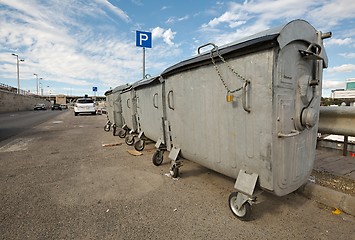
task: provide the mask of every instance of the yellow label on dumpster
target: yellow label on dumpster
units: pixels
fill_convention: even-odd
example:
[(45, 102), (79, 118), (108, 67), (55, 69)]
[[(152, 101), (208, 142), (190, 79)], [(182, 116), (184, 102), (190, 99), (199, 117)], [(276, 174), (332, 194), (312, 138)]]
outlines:
[(228, 102), (232, 102), (233, 100), (233, 95), (232, 95), (229, 93), (227, 93), (226, 98), (227, 103)]

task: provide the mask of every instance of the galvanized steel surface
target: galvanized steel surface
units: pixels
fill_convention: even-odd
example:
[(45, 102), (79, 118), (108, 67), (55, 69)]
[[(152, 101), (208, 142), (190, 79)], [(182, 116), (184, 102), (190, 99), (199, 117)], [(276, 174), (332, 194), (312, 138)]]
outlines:
[[(258, 187), (272, 192), (277, 195), (285, 195), (295, 190), (307, 181), (313, 165), (318, 124), (318, 119), (323, 67), (328, 64), (322, 41), (323, 35), (306, 22), (301, 20), (296, 20), (278, 28), (258, 34), (255, 39), (252, 38), (222, 47), (220, 51), (226, 61), (211, 61), (208, 53), (181, 62), (167, 69), (161, 74), (163, 81), (157, 85), (138, 88), (143, 82), (136, 83), (137, 89), (121, 93), (123, 115), (126, 123), (130, 128), (134, 128), (134, 122), (130, 122), (130, 116), (138, 120), (138, 127), (148, 134), (148, 129), (152, 129), (151, 138), (156, 138), (159, 131), (157, 120), (161, 117), (168, 151), (172, 146), (179, 151), (181, 156), (228, 176), (237, 178), (240, 170), (256, 175)], [(243, 81), (238, 80), (231, 68), (250, 83), (241, 91), (228, 91), (228, 89), (243, 89)], [(219, 78), (223, 77), (223, 84)]]

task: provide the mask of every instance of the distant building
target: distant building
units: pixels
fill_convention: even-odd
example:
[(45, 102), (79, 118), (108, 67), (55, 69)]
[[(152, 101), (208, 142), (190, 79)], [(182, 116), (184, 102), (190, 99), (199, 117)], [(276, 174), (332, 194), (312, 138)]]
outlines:
[(355, 100), (355, 78), (351, 78), (346, 80), (346, 89), (336, 89), (331, 91), (331, 98), (336, 99), (341, 99), (348, 100), (350, 103), (350, 105), (354, 106)]

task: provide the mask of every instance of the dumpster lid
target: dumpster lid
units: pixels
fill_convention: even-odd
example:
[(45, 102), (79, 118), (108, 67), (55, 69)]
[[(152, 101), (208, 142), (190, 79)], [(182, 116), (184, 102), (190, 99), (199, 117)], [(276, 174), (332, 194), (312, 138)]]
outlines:
[[(242, 54), (248, 53), (262, 49), (270, 48), (278, 44), (281, 49), (292, 41), (299, 40), (311, 43), (317, 42), (317, 37), (315, 28), (306, 21), (298, 19), (283, 25), (263, 31), (258, 33), (238, 40), (222, 46), (218, 48), (219, 52), (222, 56), (231, 53), (239, 51)], [(210, 62), (210, 51), (207, 51), (191, 58), (180, 62), (164, 70), (161, 75), (164, 77), (184, 70), (189, 69), (206, 64)], [(328, 60), (323, 45), (322, 47), (321, 56), (324, 62), (324, 66), (327, 67)]]
[(103, 94), (106, 96), (112, 94), (112, 89), (108, 90)]
[(127, 83), (127, 84), (122, 85), (115, 87), (112, 91), (112, 93), (121, 92), (125, 90), (126, 89), (131, 87), (131, 85)]
[(162, 79), (160, 75), (152, 77), (151, 77), (147, 79), (143, 79), (138, 81), (132, 85), (132, 88), (135, 89), (143, 87), (147, 85), (149, 85), (155, 83), (161, 83)]

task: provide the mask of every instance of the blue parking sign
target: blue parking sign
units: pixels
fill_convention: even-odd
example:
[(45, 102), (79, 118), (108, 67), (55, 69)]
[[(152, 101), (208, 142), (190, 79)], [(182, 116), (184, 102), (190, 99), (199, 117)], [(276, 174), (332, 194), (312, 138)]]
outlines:
[(136, 31), (136, 46), (140, 47), (151, 48), (152, 48), (152, 33), (150, 32)]

